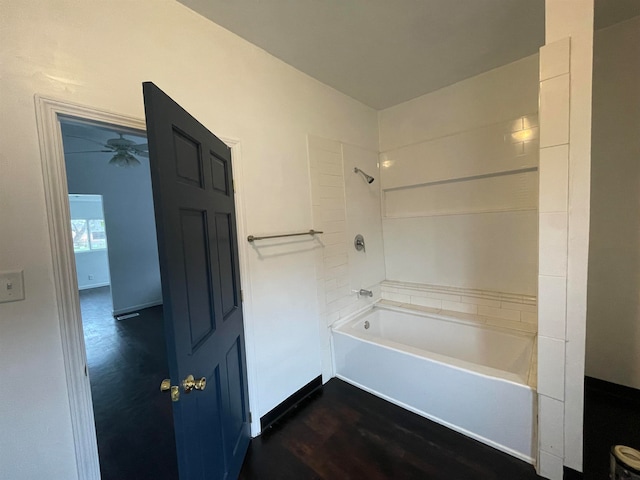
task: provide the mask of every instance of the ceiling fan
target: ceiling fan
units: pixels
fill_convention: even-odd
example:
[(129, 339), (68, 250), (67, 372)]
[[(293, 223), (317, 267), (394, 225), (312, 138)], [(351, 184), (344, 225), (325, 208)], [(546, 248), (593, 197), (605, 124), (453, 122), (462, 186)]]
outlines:
[(113, 157), (109, 160), (109, 164), (124, 167), (128, 167), (137, 166), (141, 164), (140, 160), (136, 157), (148, 157), (148, 144), (137, 144), (133, 141), (125, 138), (122, 133), (118, 133), (119, 137), (108, 139), (105, 144), (85, 137), (69, 135), (65, 136), (72, 138), (76, 138), (91, 142), (99, 145), (104, 148), (100, 150), (94, 150), (71, 152), (65, 152), (65, 154), (103, 153), (114, 153)]

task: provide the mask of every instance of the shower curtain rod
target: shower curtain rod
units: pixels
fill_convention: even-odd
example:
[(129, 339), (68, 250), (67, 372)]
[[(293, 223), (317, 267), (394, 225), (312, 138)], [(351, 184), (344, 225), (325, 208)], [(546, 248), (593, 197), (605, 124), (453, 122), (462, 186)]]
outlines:
[(246, 240), (251, 243), (257, 240), (269, 239), (276, 238), (307, 235), (313, 236), (317, 234), (322, 234), (324, 231), (317, 231), (312, 229), (305, 232), (285, 234), (265, 236), (257, 236), (249, 235)]

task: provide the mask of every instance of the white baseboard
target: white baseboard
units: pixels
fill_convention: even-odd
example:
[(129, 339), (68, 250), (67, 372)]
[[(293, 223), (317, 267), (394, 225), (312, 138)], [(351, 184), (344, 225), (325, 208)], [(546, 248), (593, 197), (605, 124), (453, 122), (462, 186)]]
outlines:
[(138, 311), (143, 309), (148, 308), (155, 306), (162, 305), (162, 300), (158, 300), (142, 304), (125, 307), (126, 308), (114, 309), (112, 313), (114, 316), (126, 314)]
[(102, 282), (104, 283), (100, 283), (90, 284), (77, 287), (79, 291), (85, 290), (103, 287), (108, 286), (110, 286), (110, 282)]

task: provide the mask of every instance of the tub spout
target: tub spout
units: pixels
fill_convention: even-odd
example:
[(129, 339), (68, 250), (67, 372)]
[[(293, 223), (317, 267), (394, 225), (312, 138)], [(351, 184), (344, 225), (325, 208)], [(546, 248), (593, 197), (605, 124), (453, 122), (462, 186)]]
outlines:
[(373, 293), (371, 290), (361, 289), (360, 289), (358, 293), (359, 296), (364, 296), (373, 297)]

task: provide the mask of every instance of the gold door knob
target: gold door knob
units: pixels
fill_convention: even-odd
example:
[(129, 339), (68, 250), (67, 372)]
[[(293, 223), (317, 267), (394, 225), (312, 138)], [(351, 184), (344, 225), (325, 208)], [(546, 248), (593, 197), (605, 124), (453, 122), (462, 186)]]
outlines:
[(163, 391), (170, 391), (171, 399), (173, 402), (177, 402), (179, 399), (180, 394), (178, 386), (171, 386), (171, 382), (170, 379), (164, 379), (161, 383), (160, 390)]
[(206, 378), (202, 377), (198, 379), (194, 379), (193, 375), (188, 375), (183, 381), (182, 383), (184, 391), (187, 394), (194, 390), (204, 390), (206, 387)]

